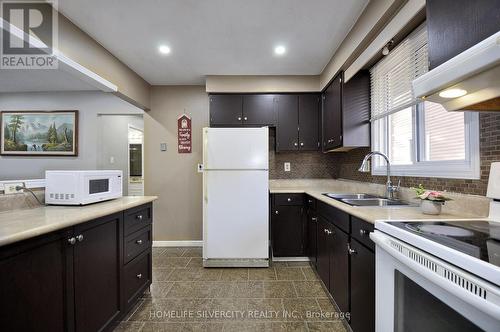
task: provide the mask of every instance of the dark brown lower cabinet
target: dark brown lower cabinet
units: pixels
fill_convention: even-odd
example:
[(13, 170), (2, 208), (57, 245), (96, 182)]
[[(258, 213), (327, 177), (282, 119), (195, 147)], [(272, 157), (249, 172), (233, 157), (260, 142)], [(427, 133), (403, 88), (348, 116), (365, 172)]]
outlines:
[(350, 247), (353, 250), (350, 256), (351, 260), (351, 276), (350, 280), (351, 286), (351, 320), (350, 325), (353, 331), (358, 332), (371, 332), (375, 330), (375, 256), (374, 252), (364, 246), (354, 239), (351, 239)]
[(76, 331), (97, 331), (111, 323), (120, 312), (120, 286), (119, 282), (120, 266), (120, 250), (121, 246), (120, 225), (123, 219), (121, 214), (115, 214), (89, 223), (85, 223), (75, 227), (75, 233), (77, 240), (74, 246), (74, 286)]
[(19, 246), (9, 246), (0, 250), (0, 329), (4, 331), (45, 331), (50, 332), (67, 331), (73, 328), (66, 313), (73, 308), (65, 306), (72, 298), (68, 293), (68, 276), (66, 266), (66, 250), (67, 246), (65, 232), (59, 232), (43, 238), (34, 240)]
[(317, 239), (318, 219), (317, 214), (313, 211), (309, 211), (307, 214), (307, 255), (312, 265), (316, 267), (317, 261)]
[(273, 194), (271, 197), (272, 206), (271, 215), (271, 244), (274, 257), (295, 257), (304, 256), (305, 252), (305, 225), (304, 198), (304, 194)]
[(349, 258), (348, 251), (349, 235), (345, 233), (337, 227), (332, 226), (333, 232), (331, 235), (332, 249), (330, 253), (330, 278), (329, 289), (339, 308), (344, 313), (349, 312)]
[(302, 216), (303, 206), (275, 206), (273, 210), (272, 225), (272, 241), (273, 255), (277, 257), (295, 257), (303, 255), (303, 223)]
[[(316, 238), (312, 234), (314, 227), (308, 226), (308, 246), (311, 247), (311, 241), (316, 247), (316, 271), (341, 311), (345, 313), (350, 313), (349, 325), (354, 332), (371, 332), (375, 330), (375, 261), (374, 246), (369, 237), (369, 233), (373, 231), (373, 225), (362, 220), (346, 214), (342, 211), (329, 205), (318, 201), (316, 207), (318, 221), (316, 225)], [(307, 225), (313, 225), (309, 219)], [(310, 202), (310, 196), (306, 200)]]
[[(0, 318), (0, 331), (45, 331), (50, 332), (67, 331), (87, 332), (109, 330), (131, 308), (138, 297), (151, 283), (151, 245), (149, 241), (124, 268), (124, 216), (145, 210), (150, 218), (142, 218), (144, 230), (150, 229), (152, 220), (152, 204), (147, 204), (140, 207), (107, 216), (35, 238), (5, 246), (0, 248)], [(125, 285), (128, 275), (133, 281)]]
[(319, 276), (323, 282), (326, 288), (330, 289), (330, 257), (332, 249), (331, 233), (333, 227), (327, 220), (320, 216), (318, 217), (317, 240), (317, 258), (316, 269)]

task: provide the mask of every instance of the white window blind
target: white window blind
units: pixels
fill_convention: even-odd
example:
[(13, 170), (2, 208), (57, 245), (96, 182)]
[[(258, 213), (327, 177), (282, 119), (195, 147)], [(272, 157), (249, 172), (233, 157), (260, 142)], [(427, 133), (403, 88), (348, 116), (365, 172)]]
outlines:
[(428, 71), (427, 34), (425, 22), (415, 30), (392, 50), (392, 51), (374, 66), (370, 69), (371, 83), (371, 120), (374, 121), (388, 115), (412, 106), (419, 102), (417, 101), (413, 94), (411, 82), (417, 77)]

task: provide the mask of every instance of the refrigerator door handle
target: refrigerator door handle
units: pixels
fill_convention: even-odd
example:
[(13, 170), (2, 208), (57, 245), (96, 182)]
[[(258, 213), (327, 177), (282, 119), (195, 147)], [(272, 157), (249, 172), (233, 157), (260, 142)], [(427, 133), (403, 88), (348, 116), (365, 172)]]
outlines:
[(203, 193), (205, 204), (208, 204), (208, 192), (207, 187), (208, 176), (204, 176), (206, 175), (204, 173), (203, 186)]

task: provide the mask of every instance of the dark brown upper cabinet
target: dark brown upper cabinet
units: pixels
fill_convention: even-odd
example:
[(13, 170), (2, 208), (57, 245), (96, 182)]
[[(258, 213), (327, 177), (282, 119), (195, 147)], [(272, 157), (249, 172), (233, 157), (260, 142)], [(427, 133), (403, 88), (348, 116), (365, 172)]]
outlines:
[(237, 126), (242, 124), (243, 114), (242, 115), (243, 100), (243, 96), (239, 95), (209, 95), (210, 111), (210, 123), (212, 126), (216, 126), (220, 125), (225, 126)]
[(278, 119), (277, 124), (276, 147), (276, 151), (317, 151), (319, 148), (319, 114), (320, 96), (317, 94), (302, 94), (300, 95), (281, 95), (277, 96), (278, 101), (277, 106), (277, 115)]
[(303, 95), (299, 95), (298, 102), (299, 138), (299, 149), (303, 151), (316, 151), (320, 148), (319, 139), (319, 123), (320, 101), (321, 99), (319, 94), (305, 94)]
[(343, 110), (342, 114), (343, 130), (343, 146), (347, 148), (356, 147), (370, 147), (370, 76), (368, 71), (360, 71), (343, 85)]
[(370, 125), (369, 121), (370, 113), (370, 79), (368, 71), (360, 71), (346, 83), (343, 83), (343, 77), (342, 73), (336, 76), (323, 93), (322, 100), (322, 129), (323, 151), (344, 151), (359, 147), (370, 147)]
[(246, 95), (225, 94), (221, 95), (209, 95), (210, 111), (210, 125), (214, 127), (227, 127), (250, 126), (274, 126), (276, 122), (276, 108), (277, 100), (275, 95)]
[(276, 132), (276, 151), (291, 151), (298, 150), (299, 146), (298, 133), (298, 121), (299, 117), (298, 104), (298, 95), (280, 95), (278, 98), (278, 107), (277, 116), (278, 118)]
[(342, 72), (333, 79), (333, 80), (323, 93), (322, 100), (323, 98), (322, 109), (322, 127), (323, 151), (331, 150), (342, 146), (342, 80), (343, 82)]
[(277, 99), (275, 95), (243, 95), (243, 125), (257, 126), (258, 125), (267, 125), (271, 126), (275, 125), (276, 121), (275, 111), (276, 107)]
[(428, 35), (428, 47), (429, 69), (433, 69), (443, 63), (469, 48), (500, 30), (500, 0), (483, 0), (479, 1), (461, 0), (426, 0), (426, 15)]

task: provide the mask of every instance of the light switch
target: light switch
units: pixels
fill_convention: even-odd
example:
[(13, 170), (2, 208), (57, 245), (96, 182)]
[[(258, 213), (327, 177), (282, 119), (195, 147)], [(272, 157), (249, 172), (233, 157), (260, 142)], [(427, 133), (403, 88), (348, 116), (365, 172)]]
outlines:
[(160, 151), (167, 151), (167, 143), (160, 143)]
[(291, 169), (290, 162), (285, 162), (284, 165), (284, 171), (286, 172), (290, 172)]
[(114, 156), (110, 156), (109, 162), (110, 164), (114, 164), (115, 160)]

